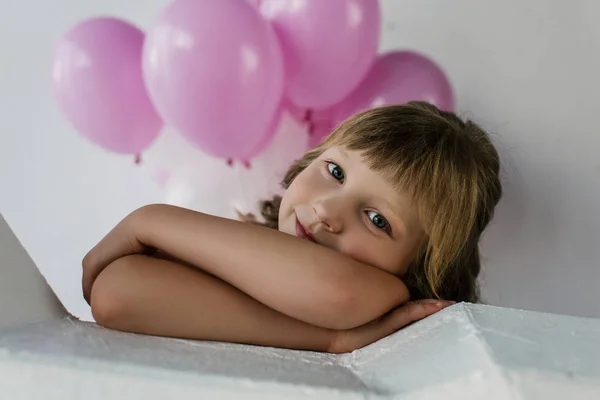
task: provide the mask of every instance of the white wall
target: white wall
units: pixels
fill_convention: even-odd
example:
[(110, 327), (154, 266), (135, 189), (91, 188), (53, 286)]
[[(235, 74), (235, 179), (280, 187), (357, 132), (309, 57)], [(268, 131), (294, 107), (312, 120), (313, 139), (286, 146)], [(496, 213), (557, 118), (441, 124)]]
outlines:
[(384, 38), (384, 48), (407, 47), (419, 49), (434, 56), (447, 70), (457, 89), (459, 109), (481, 123), (493, 133), (504, 155), (505, 169), (505, 197), (484, 243), (486, 261), (484, 294), (489, 303), (586, 316), (600, 316), (600, 294), (597, 288), (600, 282), (600, 141), (597, 119), (600, 101), (595, 85), (600, 68), (600, 27), (596, 18), (600, 13), (600, 4), (594, 0), (558, 1), (539, 0), (480, 2), (464, 0), (418, 1), (385, 1), (388, 24)]
[[(505, 158), (505, 196), (484, 242), (485, 268), (484, 296), (491, 304), (587, 316), (599, 316), (600, 245), (600, 156), (596, 150), (600, 143), (595, 118), (600, 105), (593, 81), (600, 68), (600, 28), (592, 18), (600, 12), (600, 5), (593, 0), (564, 2), (543, 0), (488, 2), (461, 0), (382, 0), (386, 26), (381, 49), (410, 48), (428, 53), (445, 68), (457, 90), (459, 110), (491, 130)], [(82, 19), (101, 14), (123, 17), (146, 27), (167, 0), (128, 2), (117, 0), (57, 0), (50, 2), (26, 0), (0, 3), (1, 92), (0, 97), (2, 136), (0, 147), (0, 210), (69, 310), (85, 319), (92, 318), (80, 295), (80, 259), (99, 238), (133, 208), (162, 199), (160, 191), (141, 168), (135, 167), (131, 158), (109, 154), (81, 139), (59, 112), (50, 93), (50, 59), (52, 47), (61, 34)]]

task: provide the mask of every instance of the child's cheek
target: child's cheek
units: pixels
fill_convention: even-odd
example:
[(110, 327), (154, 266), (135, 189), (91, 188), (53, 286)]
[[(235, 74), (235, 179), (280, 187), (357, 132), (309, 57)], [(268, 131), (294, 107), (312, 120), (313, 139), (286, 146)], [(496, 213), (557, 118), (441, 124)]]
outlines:
[(310, 167), (299, 175), (293, 183), (291, 188), (294, 193), (294, 197), (300, 200), (304, 203), (309, 202), (314, 197), (318, 196), (319, 192), (322, 191), (324, 178), (318, 169), (313, 167)]
[(347, 229), (341, 237), (340, 235), (340, 242), (338, 247), (339, 251), (355, 259), (368, 264), (373, 265), (374, 255), (377, 253), (373, 250), (373, 246), (369, 244), (369, 240), (363, 235), (357, 234), (356, 231), (354, 233)]

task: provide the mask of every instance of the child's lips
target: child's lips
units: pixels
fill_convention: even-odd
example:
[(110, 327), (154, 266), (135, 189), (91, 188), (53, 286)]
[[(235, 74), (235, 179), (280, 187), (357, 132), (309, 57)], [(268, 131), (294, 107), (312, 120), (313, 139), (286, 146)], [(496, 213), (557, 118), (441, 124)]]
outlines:
[(296, 219), (296, 233), (297, 237), (311, 241), (316, 243), (315, 239), (306, 229), (299, 221), (300, 220)]

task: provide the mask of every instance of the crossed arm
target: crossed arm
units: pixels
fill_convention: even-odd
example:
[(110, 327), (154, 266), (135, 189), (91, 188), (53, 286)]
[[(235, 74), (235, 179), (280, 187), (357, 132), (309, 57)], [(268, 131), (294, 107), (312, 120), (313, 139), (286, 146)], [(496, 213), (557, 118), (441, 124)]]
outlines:
[[(402, 318), (382, 315), (409, 300), (408, 290), (398, 278), (327, 248), (271, 229), (221, 218), (167, 205), (150, 205), (135, 211), (122, 221), (84, 257), (83, 291), (98, 322), (116, 329), (160, 335), (229, 341), (285, 347), (337, 352), (360, 346), (365, 339), (365, 329), (377, 325), (377, 335), (387, 335), (402, 326), (396, 326)], [(425, 302), (412, 316), (404, 315), (404, 319), (418, 319), (439, 310), (442, 306)], [(163, 258), (147, 255), (154, 251), (169, 255)], [(379, 339), (371, 336), (368, 342)]]

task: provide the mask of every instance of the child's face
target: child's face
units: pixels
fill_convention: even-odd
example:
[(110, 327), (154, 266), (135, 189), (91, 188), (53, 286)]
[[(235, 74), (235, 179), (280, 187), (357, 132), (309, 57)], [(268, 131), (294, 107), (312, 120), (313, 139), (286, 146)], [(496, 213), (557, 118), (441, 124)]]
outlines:
[(416, 254), (417, 249), (424, 237), (416, 208), (407, 195), (395, 189), (383, 175), (370, 169), (359, 152), (351, 151), (338, 147), (327, 150), (301, 173), (296, 178), (283, 196), (279, 214), (279, 231), (303, 238), (341, 252), (357, 260), (397, 275), (403, 275)]

